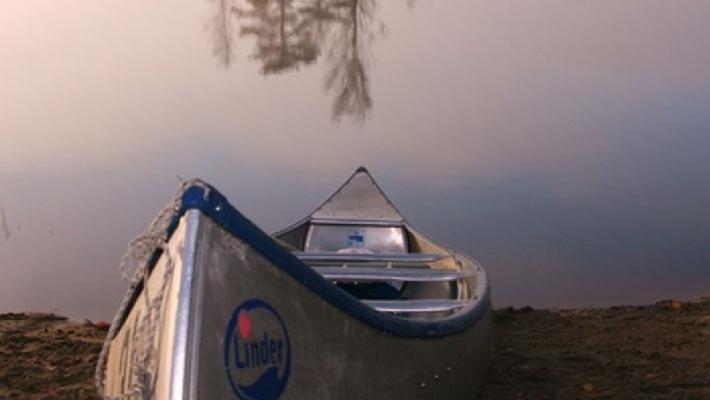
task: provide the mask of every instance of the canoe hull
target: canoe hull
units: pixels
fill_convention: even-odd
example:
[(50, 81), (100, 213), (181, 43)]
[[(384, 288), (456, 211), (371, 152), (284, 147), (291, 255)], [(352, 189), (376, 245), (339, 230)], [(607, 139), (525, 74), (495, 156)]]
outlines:
[[(385, 332), (350, 315), (340, 307), (334, 305), (274, 264), (270, 257), (228, 231), (198, 210), (190, 210), (185, 213), (169, 242), (176, 250), (169, 260), (174, 268), (161, 312), (156, 341), (159, 352), (157, 371), (152, 390), (158, 399), (306, 399), (476, 398), (481, 392), (488, 369), (492, 335), (490, 302), (486, 303), (476, 323), (456, 333), (430, 337), (408, 337)], [(119, 395), (131, 384), (125, 373), (131, 369), (130, 349), (126, 347), (130, 333), (138, 329), (139, 319), (134, 313), (140, 307), (134, 306), (111, 345), (106, 372), (106, 394)], [(158, 287), (165, 276), (160, 267), (163, 255), (151, 275), (149, 288)]]

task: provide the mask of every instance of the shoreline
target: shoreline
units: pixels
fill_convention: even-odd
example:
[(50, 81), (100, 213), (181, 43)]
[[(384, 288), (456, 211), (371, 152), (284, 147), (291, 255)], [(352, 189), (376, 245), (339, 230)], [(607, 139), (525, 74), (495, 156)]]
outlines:
[[(615, 306), (604, 308), (549, 309), (538, 310), (527, 307), (498, 309), (494, 311), (495, 339), (488, 382), (481, 399), (705, 399), (710, 398), (710, 297), (706, 296), (692, 301), (666, 300), (643, 306)], [(104, 324), (72, 320), (52, 314), (32, 313), (0, 313), (0, 398), (35, 399), (71, 398), (84, 399), (98, 399), (94, 387), (94, 369), (107, 328)]]

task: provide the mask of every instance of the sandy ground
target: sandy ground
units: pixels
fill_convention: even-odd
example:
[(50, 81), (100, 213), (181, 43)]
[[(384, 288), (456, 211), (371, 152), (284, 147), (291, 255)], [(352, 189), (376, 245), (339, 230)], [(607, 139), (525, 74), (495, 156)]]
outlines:
[[(710, 399), (710, 297), (691, 302), (666, 301), (647, 306), (630, 306), (595, 309), (561, 310), (503, 309), (495, 312), (496, 340), (488, 385), (482, 399)], [(106, 331), (87, 321), (70, 321), (58, 316), (42, 314), (0, 314), (0, 399), (94, 399), (93, 373), (102, 339)]]
[(96, 328), (93, 324), (86, 322), (67, 321), (65, 318), (46, 314), (0, 314), (0, 399), (87, 399), (96, 398), (93, 383), (93, 372), (106, 331)]
[(710, 297), (693, 302), (666, 301), (648, 306), (629, 306), (600, 309), (558, 310), (509, 309), (497, 311), (494, 318), (497, 332), (492, 367), (484, 399), (710, 399)]

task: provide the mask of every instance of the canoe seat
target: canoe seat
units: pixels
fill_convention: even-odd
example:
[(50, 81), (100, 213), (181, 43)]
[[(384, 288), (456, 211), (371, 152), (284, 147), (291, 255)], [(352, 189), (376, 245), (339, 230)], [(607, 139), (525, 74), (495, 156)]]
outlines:
[(381, 312), (394, 313), (422, 313), (441, 312), (454, 311), (466, 305), (469, 302), (465, 300), (447, 299), (414, 299), (410, 300), (364, 300), (363, 302)]
[(366, 263), (370, 262), (389, 263), (393, 265), (427, 265), (430, 263), (442, 260), (451, 257), (447, 254), (427, 253), (375, 253), (367, 253), (363, 254), (357, 253), (324, 253), (294, 252), (293, 254), (302, 261), (308, 264), (313, 264), (354, 263)]
[(469, 301), (449, 297), (453, 281), (461, 281), (474, 276), (475, 272), (471, 269), (463, 270), (432, 268), (431, 264), (450, 257), (449, 254), (423, 253), (351, 253), (317, 252), (293, 252), (295, 256), (308, 265), (325, 279), (331, 281), (377, 311), (408, 317), (434, 315), (434, 313), (452, 313), (465, 306)]
[(369, 282), (386, 281), (409, 282), (440, 282), (453, 281), (473, 276), (474, 271), (459, 271), (443, 269), (417, 268), (390, 268), (374, 267), (370, 266), (366, 267), (352, 266), (348, 267), (316, 266), (312, 268), (321, 274), (325, 279), (340, 282)]

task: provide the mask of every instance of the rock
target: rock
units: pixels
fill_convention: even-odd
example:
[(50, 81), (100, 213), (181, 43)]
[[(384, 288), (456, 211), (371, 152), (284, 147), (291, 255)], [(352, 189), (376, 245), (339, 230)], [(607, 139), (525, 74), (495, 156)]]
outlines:
[(100, 320), (98, 321), (97, 321), (93, 324), (97, 329), (101, 330), (106, 331), (109, 329), (110, 325), (106, 321)]
[(679, 311), (683, 309), (683, 304), (680, 300), (674, 299), (672, 299), (670, 304), (670, 308), (675, 311)]

